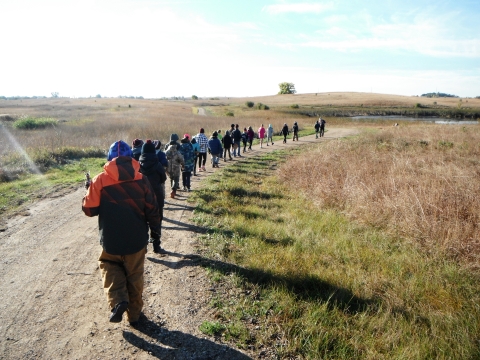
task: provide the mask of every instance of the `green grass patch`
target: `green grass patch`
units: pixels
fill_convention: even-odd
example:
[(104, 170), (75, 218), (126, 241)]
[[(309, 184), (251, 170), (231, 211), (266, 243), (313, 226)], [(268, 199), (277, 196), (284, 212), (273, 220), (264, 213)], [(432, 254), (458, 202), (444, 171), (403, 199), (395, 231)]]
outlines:
[(43, 197), (47, 197), (64, 189), (73, 187), (82, 186), (85, 176), (85, 172), (89, 171), (92, 177), (101, 172), (106, 160), (103, 158), (86, 158), (73, 162), (69, 164), (61, 165), (51, 168), (42, 174), (20, 174), (15, 181), (0, 182), (0, 213), (4, 213), (9, 214), (18, 210), (24, 205), (31, 203)]
[[(288, 154), (280, 150), (260, 157), (241, 160), (206, 179), (202, 188), (194, 193), (192, 200), (197, 203), (194, 216), (196, 222), (210, 229), (200, 240), (204, 246), (202, 265), (209, 270), (215, 285), (223, 287), (225, 292), (217, 292), (210, 305), (216, 310), (217, 326), (223, 325), (221, 333), (240, 347), (253, 346), (259, 350), (263, 345), (275, 350), (277, 358), (335, 359), (376, 359), (380, 358), (409, 359), (439, 358), (444, 359), (477, 358), (479, 354), (480, 322), (480, 286), (477, 278), (454, 262), (442, 257), (440, 252), (427, 253), (415, 244), (387, 235), (376, 229), (354, 223), (335, 210), (319, 211), (311, 199), (300, 196), (297, 190), (281, 185), (276, 176), (278, 165), (288, 160), (292, 150)], [(293, 155), (309, 150), (304, 147), (294, 150)]]
[(43, 129), (43, 128), (55, 126), (57, 124), (57, 120), (52, 118), (39, 118), (27, 117), (23, 117), (13, 122), (13, 126), (14, 128), (26, 130)]

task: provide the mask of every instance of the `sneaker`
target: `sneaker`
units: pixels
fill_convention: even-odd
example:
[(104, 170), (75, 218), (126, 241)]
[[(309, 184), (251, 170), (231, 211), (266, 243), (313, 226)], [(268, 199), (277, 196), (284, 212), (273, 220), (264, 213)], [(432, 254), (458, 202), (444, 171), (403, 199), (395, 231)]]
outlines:
[(172, 190), (170, 194), (171, 199), (172, 198), (175, 198), (175, 191)]
[(190, 192), (192, 190), (189, 188), (187, 188), (187, 192)]
[(206, 171), (205, 166), (202, 166), (202, 171)]
[(269, 146), (269, 144), (266, 145)]
[(274, 145), (273, 141), (271, 144), (272, 145)]
[(183, 191), (187, 191), (187, 187), (185, 185), (183, 188)]
[(127, 310), (128, 306), (128, 302), (124, 301), (121, 302), (117, 304), (116, 304), (110, 316), (109, 321), (113, 323), (118, 323), (122, 321), (122, 317), (124, 312)]

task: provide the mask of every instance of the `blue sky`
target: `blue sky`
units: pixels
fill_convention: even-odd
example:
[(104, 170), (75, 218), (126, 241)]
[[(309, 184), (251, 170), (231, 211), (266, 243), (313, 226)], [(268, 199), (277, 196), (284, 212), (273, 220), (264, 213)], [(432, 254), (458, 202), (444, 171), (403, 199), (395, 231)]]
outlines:
[(357, 0), (303, 1), (228, 1), (84, 0), (80, 1), (64, 0), (0, 0), (2, 51), (0, 58), (0, 96), (39, 95), (50, 96), (51, 92), (59, 92), (61, 96), (109, 96), (128, 95), (149, 97), (178, 96), (249, 96), (270, 95), (278, 92), (278, 83), (286, 81), (294, 83), (299, 93), (347, 91), (413, 95), (437, 91), (463, 96), (480, 96), (480, 1), (463, 0), (457, 1), (361, 1)]

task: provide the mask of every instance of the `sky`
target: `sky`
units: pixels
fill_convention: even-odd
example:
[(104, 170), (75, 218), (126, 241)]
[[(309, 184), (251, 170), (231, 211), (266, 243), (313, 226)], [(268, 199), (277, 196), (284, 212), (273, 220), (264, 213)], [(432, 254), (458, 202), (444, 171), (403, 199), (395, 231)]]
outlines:
[(413, 0), (328, 0), (324, 1), (264, 0), (171, 0), (0, 0), (0, 31), (2, 35), (0, 61), (0, 96), (50, 96), (54, 91), (65, 97), (84, 97), (100, 95), (104, 97), (139, 96), (154, 98), (196, 95), (200, 97), (224, 96), (235, 97), (273, 95), (277, 93), (281, 82), (293, 82), (298, 93), (314, 93), (343, 91), (409, 95), (419, 95), (429, 92), (441, 92), (466, 97), (480, 97), (480, 0), (435, 1)]

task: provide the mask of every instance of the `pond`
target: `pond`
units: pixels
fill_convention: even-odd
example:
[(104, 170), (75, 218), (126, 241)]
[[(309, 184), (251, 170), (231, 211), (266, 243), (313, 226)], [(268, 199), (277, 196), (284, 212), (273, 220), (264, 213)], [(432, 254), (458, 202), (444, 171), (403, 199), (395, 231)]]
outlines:
[(391, 116), (372, 116), (366, 115), (364, 116), (355, 116), (350, 118), (354, 121), (375, 121), (379, 120), (396, 121), (394, 122), (403, 121), (413, 121), (428, 122), (438, 124), (461, 125), (476, 125), (480, 123), (475, 120), (461, 120), (445, 118), (435, 117), (415, 117), (395, 116), (397, 115)]

